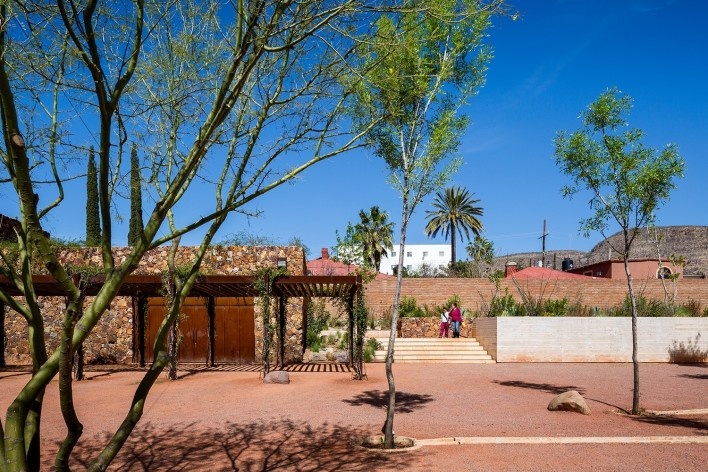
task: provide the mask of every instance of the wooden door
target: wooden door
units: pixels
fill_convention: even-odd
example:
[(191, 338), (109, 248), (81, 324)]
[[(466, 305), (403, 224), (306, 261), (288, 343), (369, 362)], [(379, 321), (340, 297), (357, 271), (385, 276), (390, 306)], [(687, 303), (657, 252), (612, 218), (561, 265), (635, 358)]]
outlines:
[(214, 344), (215, 362), (231, 362), (246, 363), (255, 362), (255, 326), (253, 302), (253, 298), (218, 298), (215, 309), (215, 340)]
[[(253, 298), (224, 298), (215, 298), (214, 337), (214, 362), (250, 363), (255, 361), (255, 327)], [(181, 339), (178, 358), (180, 362), (206, 363), (209, 355), (209, 318), (207, 306), (203, 298), (187, 298), (182, 309), (183, 316), (180, 321), (180, 330)], [(166, 309), (163, 298), (152, 298), (149, 302), (146, 332), (146, 362), (151, 363), (153, 355), (153, 346), (158, 329), (165, 315)]]

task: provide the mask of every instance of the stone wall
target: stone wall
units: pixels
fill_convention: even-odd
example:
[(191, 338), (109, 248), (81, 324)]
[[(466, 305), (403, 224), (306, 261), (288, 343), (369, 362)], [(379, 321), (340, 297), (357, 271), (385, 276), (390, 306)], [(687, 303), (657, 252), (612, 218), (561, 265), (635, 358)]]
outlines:
[[(87, 363), (126, 363), (135, 362), (134, 343), (134, 315), (131, 297), (117, 297), (84, 343), (85, 358)], [(301, 247), (254, 247), (214, 246), (205, 256), (201, 268), (202, 274), (227, 275), (252, 275), (262, 267), (275, 267), (278, 257), (285, 257), (290, 275), (304, 275), (306, 271), (304, 253)], [(27, 323), (17, 312), (5, 307), (5, 363), (10, 364), (28, 364), (30, 360), (27, 338)], [(286, 360), (300, 360), (303, 352), (302, 343), (302, 301), (291, 300), (286, 311), (288, 317), (285, 330)], [(64, 301), (61, 297), (40, 297), (40, 305), (45, 320), (45, 337), (50, 354), (57, 347)], [(100, 248), (72, 248), (60, 250), (58, 257), (66, 266), (102, 266), (102, 258)], [(147, 253), (133, 274), (139, 275), (157, 275), (166, 272), (169, 247), (159, 247)], [(194, 259), (197, 247), (182, 247), (176, 257), (176, 265), (185, 265)], [(255, 306), (257, 351), (256, 356), (260, 359), (262, 348), (262, 324), (259, 307)], [(114, 248), (113, 253), (117, 264), (123, 263), (130, 252), (130, 248)], [(91, 299), (87, 299), (86, 304), (91, 303)]]

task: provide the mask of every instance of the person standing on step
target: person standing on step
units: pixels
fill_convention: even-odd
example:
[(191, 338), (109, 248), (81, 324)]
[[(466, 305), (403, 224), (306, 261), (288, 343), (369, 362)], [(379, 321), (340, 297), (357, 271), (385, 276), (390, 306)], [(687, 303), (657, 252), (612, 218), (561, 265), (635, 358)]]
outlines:
[(440, 324), (439, 337), (449, 337), (449, 326), (450, 318), (448, 309), (445, 307), (441, 313)]
[(449, 315), (452, 325), (453, 334), (453, 338), (460, 338), (460, 326), (462, 322), (462, 316), (461, 312), (456, 303), (452, 303), (452, 308), (449, 313)]

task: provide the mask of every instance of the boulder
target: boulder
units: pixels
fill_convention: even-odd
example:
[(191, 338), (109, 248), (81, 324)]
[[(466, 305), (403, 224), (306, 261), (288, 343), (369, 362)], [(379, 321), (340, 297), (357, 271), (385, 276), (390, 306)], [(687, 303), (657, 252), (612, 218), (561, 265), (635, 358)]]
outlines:
[(264, 379), (264, 383), (269, 384), (289, 384), (289, 373), (286, 371), (271, 371), (265, 375)]
[(551, 411), (573, 411), (581, 413), (585, 415), (589, 415), (591, 411), (584, 399), (577, 391), (571, 390), (558, 395), (552, 399), (547, 408)]

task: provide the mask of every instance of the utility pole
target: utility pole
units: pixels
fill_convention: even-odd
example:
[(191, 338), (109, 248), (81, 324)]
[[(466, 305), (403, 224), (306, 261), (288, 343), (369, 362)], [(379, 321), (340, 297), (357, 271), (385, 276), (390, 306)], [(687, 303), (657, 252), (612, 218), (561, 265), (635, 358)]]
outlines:
[(546, 228), (546, 221), (544, 218), (543, 225), (543, 230), (542, 235), (538, 238), (543, 240), (542, 241), (542, 267), (545, 267), (546, 245), (546, 237), (548, 234)]

